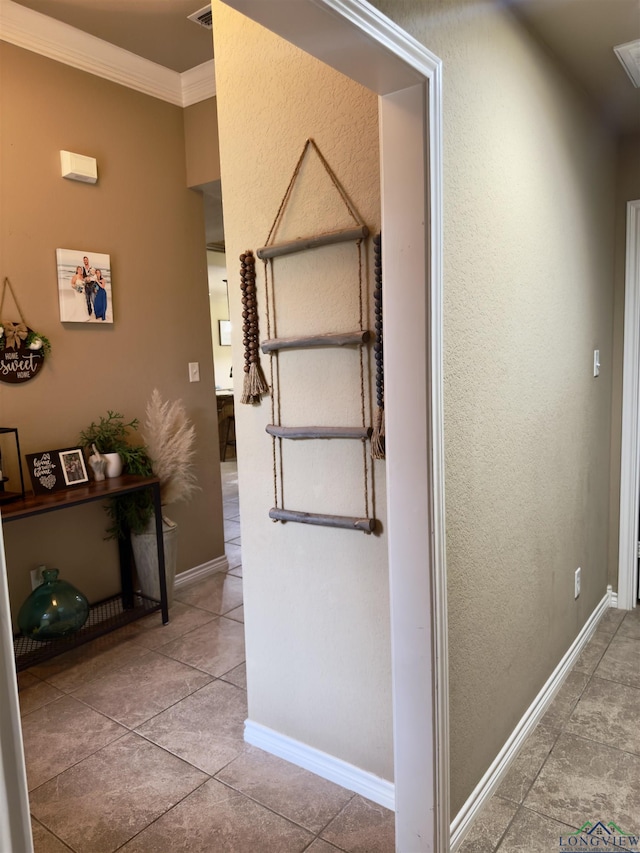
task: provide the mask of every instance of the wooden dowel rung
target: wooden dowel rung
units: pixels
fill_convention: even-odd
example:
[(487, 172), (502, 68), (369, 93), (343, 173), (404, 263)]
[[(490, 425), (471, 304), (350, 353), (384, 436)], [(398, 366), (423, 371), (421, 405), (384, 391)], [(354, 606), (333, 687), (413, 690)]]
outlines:
[(357, 346), (367, 342), (370, 336), (370, 331), (365, 330), (346, 333), (324, 334), (312, 336), (302, 336), (272, 339), (263, 341), (261, 345), (263, 353), (279, 350), (297, 348), (314, 348), (338, 346)]
[(327, 515), (274, 508), (269, 511), (269, 517), (272, 519), (287, 522), (293, 522), (338, 528), (358, 530), (369, 533), (373, 531), (376, 523), (375, 519), (331, 515)]
[(271, 435), (276, 437), (290, 439), (331, 439), (335, 438), (342, 439), (367, 439), (371, 437), (372, 432), (372, 428), (352, 427), (322, 427), (318, 426), (296, 427), (286, 427), (269, 424), (266, 427), (266, 432)]
[(258, 257), (263, 260), (333, 244), (359, 240), (367, 237), (369, 233), (367, 225), (356, 228), (337, 231), (313, 237), (304, 238), (258, 249), (256, 253)]

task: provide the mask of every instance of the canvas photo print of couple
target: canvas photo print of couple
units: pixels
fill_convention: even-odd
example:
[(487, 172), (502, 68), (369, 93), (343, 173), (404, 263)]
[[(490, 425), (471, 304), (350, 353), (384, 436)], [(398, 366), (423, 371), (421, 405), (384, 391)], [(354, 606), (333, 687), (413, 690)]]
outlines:
[(63, 322), (105, 324), (113, 322), (113, 308), (112, 304), (110, 255), (80, 250), (56, 249), (59, 293), (60, 319)]

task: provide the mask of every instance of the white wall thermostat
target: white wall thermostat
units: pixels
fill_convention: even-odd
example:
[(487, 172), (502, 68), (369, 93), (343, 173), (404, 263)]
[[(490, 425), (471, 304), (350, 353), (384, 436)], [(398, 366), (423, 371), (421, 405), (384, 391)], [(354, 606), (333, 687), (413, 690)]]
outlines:
[(97, 181), (97, 162), (95, 158), (82, 155), (63, 150), (60, 150), (60, 156), (62, 177), (72, 180), (95, 184)]

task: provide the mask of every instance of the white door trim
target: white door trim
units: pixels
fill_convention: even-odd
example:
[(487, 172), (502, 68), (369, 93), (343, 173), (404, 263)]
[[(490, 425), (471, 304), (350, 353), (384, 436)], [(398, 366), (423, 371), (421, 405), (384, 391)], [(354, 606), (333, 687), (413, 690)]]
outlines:
[(13, 645), (12, 623), (8, 592), (2, 525), (0, 518), (0, 692), (2, 707), (0, 711), (0, 851), (20, 851), (26, 853), (33, 851), (27, 786)]
[(622, 418), (619, 550), (618, 587), (618, 607), (622, 609), (633, 609), (638, 596), (638, 569), (637, 546), (639, 534), (640, 488), (640, 199), (627, 202), (624, 331)]
[(380, 115), (385, 343), (385, 370), (388, 528), (394, 713), (396, 848), (400, 853), (446, 853), (449, 849), (448, 679), (442, 377), (442, 116), (441, 61), (386, 17), (362, 0), (224, 0), (230, 6), (380, 95)]

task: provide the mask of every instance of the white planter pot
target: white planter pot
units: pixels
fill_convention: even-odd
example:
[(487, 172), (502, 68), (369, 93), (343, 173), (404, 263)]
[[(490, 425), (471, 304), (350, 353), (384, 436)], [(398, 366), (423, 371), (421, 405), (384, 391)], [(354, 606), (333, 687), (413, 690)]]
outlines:
[[(152, 519), (144, 533), (130, 535), (140, 590), (144, 594), (160, 601), (160, 591), (158, 573), (158, 562), (155, 526), (155, 518)], [(172, 605), (174, 583), (177, 560), (178, 525), (169, 519), (163, 516), (163, 537), (165, 560), (165, 569), (168, 606)]]
[(106, 462), (105, 474), (107, 478), (119, 477), (122, 473), (123, 465), (121, 456), (117, 453), (104, 453), (102, 455)]

